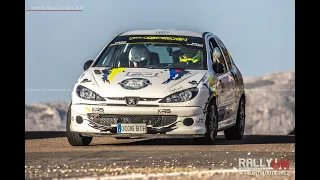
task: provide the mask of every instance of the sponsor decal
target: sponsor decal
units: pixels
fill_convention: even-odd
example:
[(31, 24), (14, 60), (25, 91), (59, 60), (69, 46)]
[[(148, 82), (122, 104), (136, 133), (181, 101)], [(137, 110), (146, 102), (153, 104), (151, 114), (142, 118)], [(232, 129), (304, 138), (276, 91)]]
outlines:
[(125, 88), (123, 89), (134, 90), (138, 90), (144, 88), (149, 85), (151, 85), (151, 82), (149, 80), (142, 78), (131, 78), (129, 79), (123, 80), (123, 81), (119, 83), (121, 87)]
[(158, 77), (158, 74), (160, 73), (145, 72), (126, 72), (128, 73), (124, 76), (133, 77)]
[(86, 112), (91, 112), (91, 109), (87, 106), (84, 108), (88, 111)]
[(124, 41), (117, 41), (119, 42), (115, 42), (115, 44), (126, 44), (128, 42)]
[(173, 41), (178, 41), (187, 42), (188, 40), (188, 38), (182, 37), (178, 37), (162, 36), (139, 36), (135, 37), (130, 37), (129, 40), (158, 40)]
[(203, 44), (195, 43), (191, 43), (189, 44), (185, 44), (188, 45), (200, 47), (203, 47)]
[(103, 108), (93, 107), (92, 108), (92, 113), (104, 113), (104, 109)]
[(182, 77), (187, 74), (190, 74), (190, 72), (183, 69), (169, 69), (169, 78), (161, 84), (166, 84), (173, 80), (176, 80), (181, 78)]
[(162, 31), (157, 31), (154, 33), (159, 34), (169, 34), (171, 32), (169, 31), (164, 30)]
[(158, 114), (171, 114), (171, 109), (158, 109)]
[(116, 42), (112, 44), (108, 45), (111, 46), (123, 44), (126, 44), (128, 42), (126, 41), (120, 41)]
[(183, 90), (183, 86), (181, 84), (179, 87), (175, 87), (175, 88), (169, 90), (169, 93), (173, 93), (178, 91)]
[(107, 67), (109, 68), (104, 68), (106, 69), (102, 70), (103, 74), (102, 79), (104, 82), (108, 82), (108, 83), (112, 82), (115, 75), (121, 72), (125, 72), (123, 71), (127, 68), (115, 68)]

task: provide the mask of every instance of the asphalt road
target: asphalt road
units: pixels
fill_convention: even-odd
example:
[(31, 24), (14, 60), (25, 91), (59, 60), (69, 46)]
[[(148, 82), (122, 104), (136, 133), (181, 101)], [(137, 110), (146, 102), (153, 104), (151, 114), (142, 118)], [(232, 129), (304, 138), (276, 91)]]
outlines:
[[(94, 138), (90, 146), (84, 147), (74, 147), (69, 145), (65, 137), (38, 139), (35, 137), (25, 140), (25, 179), (89, 179), (88, 177), (95, 179), (127, 179), (131, 178), (140, 179), (213, 179), (247, 179), (295, 179), (295, 136), (270, 136), (256, 135), (254, 136), (246, 136), (240, 141), (231, 141), (225, 140), (223, 136), (219, 136), (215, 145), (195, 145), (192, 139), (116, 139), (108, 137)], [(266, 158), (289, 160), (290, 164), (289, 170), (274, 171), (275, 170), (247, 170), (243, 172), (238, 170), (238, 158), (254, 158), (258, 159), (262, 158), (264, 163)]]

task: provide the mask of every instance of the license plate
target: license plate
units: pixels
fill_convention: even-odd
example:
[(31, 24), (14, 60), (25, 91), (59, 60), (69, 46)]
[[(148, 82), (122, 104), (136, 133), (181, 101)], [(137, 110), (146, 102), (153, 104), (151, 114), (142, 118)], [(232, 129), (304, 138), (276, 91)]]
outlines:
[(146, 124), (141, 123), (139, 124), (117, 124), (117, 133), (125, 133), (136, 134), (140, 134), (147, 133), (147, 128)]

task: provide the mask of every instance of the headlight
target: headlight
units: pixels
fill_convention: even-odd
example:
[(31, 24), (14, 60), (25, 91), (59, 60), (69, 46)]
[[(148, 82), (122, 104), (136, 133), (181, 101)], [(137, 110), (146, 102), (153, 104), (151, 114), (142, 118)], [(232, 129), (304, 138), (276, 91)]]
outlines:
[(81, 98), (88, 100), (101, 101), (105, 101), (105, 99), (93, 91), (83, 86), (79, 85), (76, 89), (77, 95)]
[(159, 101), (159, 103), (170, 103), (185, 102), (190, 100), (194, 98), (198, 93), (198, 88), (189, 88), (191, 89), (182, 90), (184, 91), (177, 92), (166, 97)]

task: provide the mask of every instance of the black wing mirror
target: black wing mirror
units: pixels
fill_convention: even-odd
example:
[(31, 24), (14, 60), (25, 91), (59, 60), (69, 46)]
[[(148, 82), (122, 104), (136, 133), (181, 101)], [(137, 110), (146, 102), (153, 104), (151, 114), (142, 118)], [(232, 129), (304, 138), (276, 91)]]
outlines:
[(217, 74), (224, 73), (224, 65), (221, 63), (216, 62), (216, 63), (213, 64), (213, 69)]
[(86, 62), (85, 63), (83, 67), (85, 71), (92, 65), (93, 61), (94, 60), (89, 60)]

